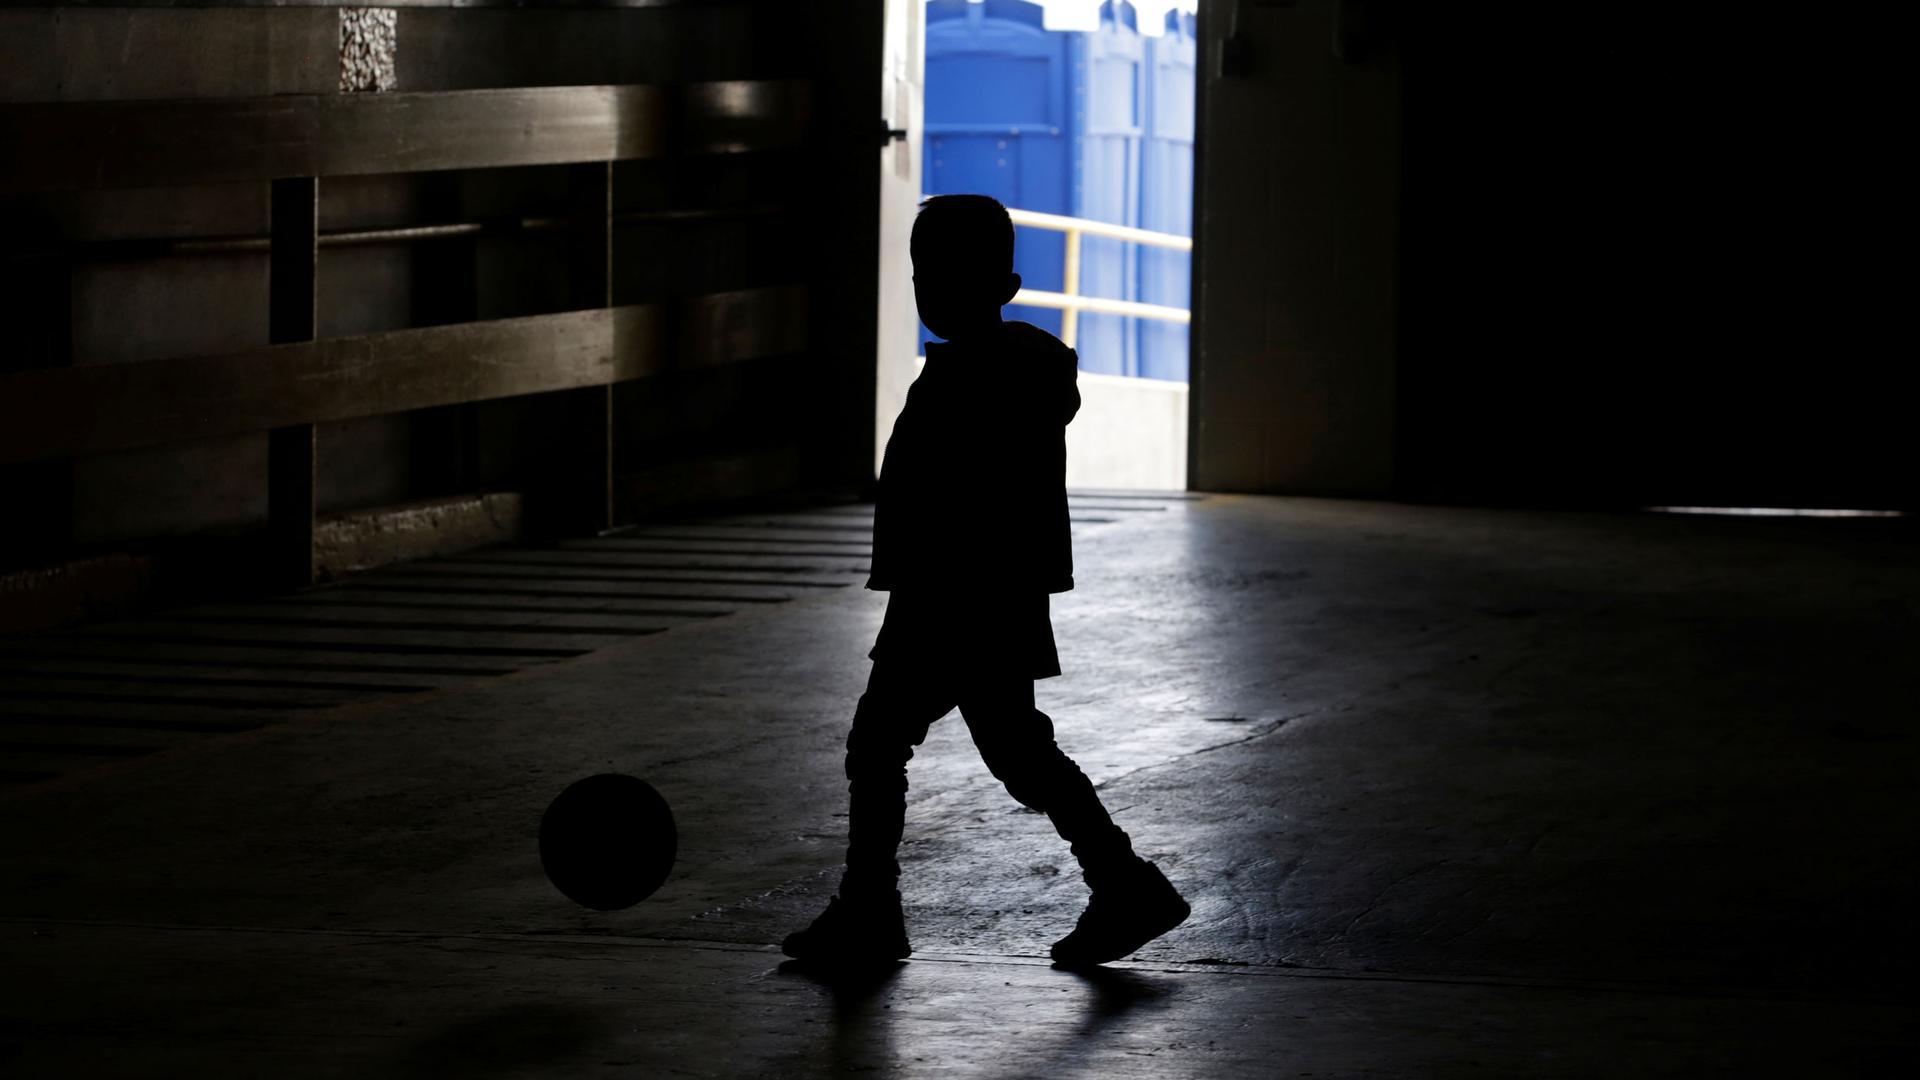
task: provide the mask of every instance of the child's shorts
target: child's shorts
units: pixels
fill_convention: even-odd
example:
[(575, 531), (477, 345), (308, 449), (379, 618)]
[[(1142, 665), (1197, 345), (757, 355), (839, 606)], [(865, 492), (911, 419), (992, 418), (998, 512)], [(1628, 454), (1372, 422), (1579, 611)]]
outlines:
[(1058, 676), (1061, 671), (1050, 620), (1049, 595), (1043, 592), (1009, 597), (978, 598), (954, 594), (934, 594), (893, 591), (890, 596), (885, 619), (869, 658), (925, 671), (933, 676), (962, 676), (1018, 671), (1034, 679)]

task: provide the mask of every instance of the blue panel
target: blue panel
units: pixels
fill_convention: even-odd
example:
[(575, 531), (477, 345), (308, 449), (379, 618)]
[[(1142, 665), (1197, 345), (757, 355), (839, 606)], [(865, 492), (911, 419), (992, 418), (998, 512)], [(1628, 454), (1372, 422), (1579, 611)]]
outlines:
[(925, 186), (929, 194), (974, 193), (989, 195), (1008, 205), (1018, 205), (1020, 194), (1018, 184), (1019, 170), (1008, 163), (1018, 157), (1019, 140), (983, 135), (948, 134), (931, 136), (928, 140), (930, 155), (926, 164), (931, 176)]
[[(1194, 96), (1197, 60), (1193, 15), (1168, 12), (1164, 36), (1147, 40), (1147, 111), (1142, 151), (1143, 165), (1141, 227), (1157, 231), (1191, 236), (1193, 201)], [(1190, 306), (1191, 256), (1187, 253), (1145, 246), (1140, 250), (1138, 296), (1146, 302), (1184, 308)], [(1139, 320), (1137, 332), (1141, 376), (1185, 381), (1189, 378), (1188, 327), (1155, 320)]]
[[(1130, 3), (1103, 3), (1099, 30), (1076, 36), (1081, 43), (1075, 65), (1076, 95), (1086, 120), (1081, 139), (1074, 216), (1132, 226), (1139, 225), (1144, 47)], [(1083, 369), (1112, 374), (1139, 374), (1136, 320), (1084, 313), (1080, 318), (1078, 345)], [(1138, 247), (1115, 240), (1087, 236), (1083, 239), (1081, 291), (1085, 295), (1128, 300), (1137, 299)]]
[(1056, 74), (1047, 56), (1012, 57), (981, 52), (942, 55), (938, 63), (929, 63), (926, 78), (926, 121), (929, 125), (980, 124), (1003, 128), (1023, 124), (1049, 124), (1050, 84)]
[[(1169, 15), (1169, 36), (1157, 40), (1139, 35), (1134, 8), (1123, 0), (1102, 4), (1100, 29), (1092, 33), (1046, 32), (1040, 6), (1019, 0), (930, 0), (927, 6), (925, 191), (929, 194), (979, 192), (1013, 207), (1187, 234), (1191, 232), (1194, 39), (1193, 16)], [(1187, 307), (1190, 276), (1188, 255), (1088, 236), (1082, 241), (1081, 293)], [(1078, 344), (1084, 370), (1184, 380), (1187, 368), (1187, 328), (1157, 321), (1081, 315)], [(1015, 267), (1031, 289), (1063, 290), (1064, 238), (1059, 232), (1017, 229)], [(1010, 306), (1006, 315), (1061, 332), (1062, 312)]]
[[(927, 7), (926, 75), (927, 109), (924, 185), (926, 194), (978, 193), (991, 195), (1010, 207), (1060, 214), (1070, 213), (1068, 148), (1072, 135), (1066, 104), (1067, 35), (1044, 31), (1040, 6), (1016, 0), (993, 0), (985, 4), (933, 0)], [(1057, 233), (1021, 228), (1016, 233), (1015, 269), (1032, 288), (1054, 291), (1063, 287), (1064, 237)], [(1006, 317), (1028, 321), (1057, 334), (1062, 329), (1060, 311), (1009, 306)], [(922, 327), (922, 343), (931, 338)]]

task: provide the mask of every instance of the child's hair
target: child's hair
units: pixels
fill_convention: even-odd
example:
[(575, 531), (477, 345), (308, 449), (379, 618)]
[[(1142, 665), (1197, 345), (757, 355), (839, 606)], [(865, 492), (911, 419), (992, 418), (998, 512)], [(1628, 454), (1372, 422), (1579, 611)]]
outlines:
[(936, 195), (922, 202), (913, 226), (910, 246), (917, 273), (925, 273), (928, 265), (936, 265), (946, 272), (971, 276), (975, 274), (1006, 274), (1013, 267), (1014, 229), (1006, 207), (990, 196), (974, 194)]

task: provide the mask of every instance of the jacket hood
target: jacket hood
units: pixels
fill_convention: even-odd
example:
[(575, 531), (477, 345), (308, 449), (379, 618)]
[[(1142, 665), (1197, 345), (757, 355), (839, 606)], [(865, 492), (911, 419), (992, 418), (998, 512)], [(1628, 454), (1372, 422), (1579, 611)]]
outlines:
[(1008, 321), (1003, 324), (1003, 333), (1011, 349), (1033, 356), (1044, 370), (1036, 382), (1039, 391), (1048, 396), (1061, 424), (1068, 424), (1078, 412), (1081, 402), (1077, 387), (1078, 355), (1048, 331), (1022, 321)]

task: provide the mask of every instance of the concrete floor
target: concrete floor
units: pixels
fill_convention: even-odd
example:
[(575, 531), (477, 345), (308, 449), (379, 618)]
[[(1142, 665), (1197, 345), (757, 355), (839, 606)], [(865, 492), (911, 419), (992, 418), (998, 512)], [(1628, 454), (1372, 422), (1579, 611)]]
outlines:
[[(331, 709), (26, 786), (0, 797), (0, 1071), (19, 1076), (669, 1076), (942, 1075), (995, 1076), (1869, 1076), (1909, 1072), (1916, 1056), (1914, 799), (1920, 714), (1920, 539), (1908, 521), (1772, 521), (1494, 511), (1218, 495), (1077, 530), (1078, 588), (1053, 608), (1066, 677), (1040, 683), (1039, 699), (1124, 826), (1195, 903), (1191, 922), (1104, 974), (1058, 973), (1043, 958), (1085, 902), (1070, 860), (1043, 818), (1019, 810), (978, 763), (956, 717), (941, 723), (914, 765), (905, 887), (916, 958), (859, 986), (783, 971), (774, 942), (810, 917), (833, 889), (844, 829), (840, 749), (886, 598), (854, 587), (826, 588), (508, 674)], [(543, 880), (532, 845), (540, 810), (568, 780), (608, 768), (644, 775), (674, 804), (682, 839), (675, 877), (638, 908), (604, 915), (570, 905)]]

